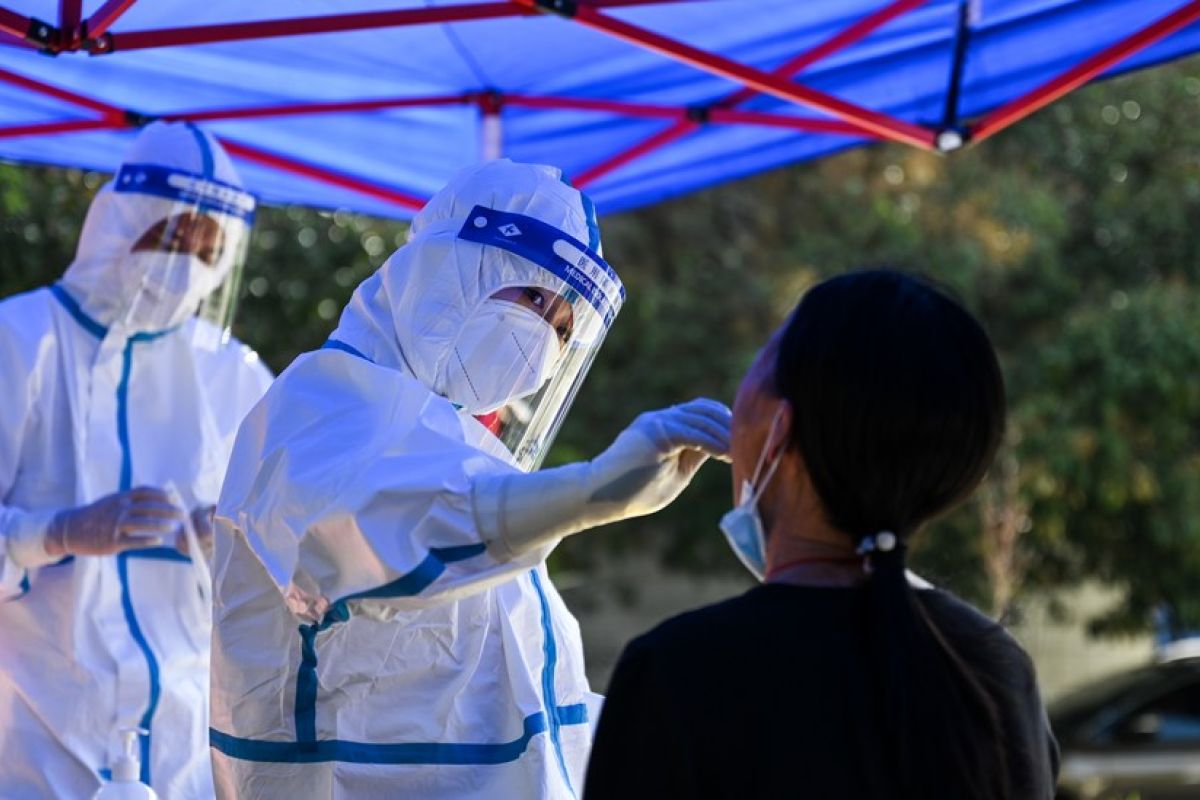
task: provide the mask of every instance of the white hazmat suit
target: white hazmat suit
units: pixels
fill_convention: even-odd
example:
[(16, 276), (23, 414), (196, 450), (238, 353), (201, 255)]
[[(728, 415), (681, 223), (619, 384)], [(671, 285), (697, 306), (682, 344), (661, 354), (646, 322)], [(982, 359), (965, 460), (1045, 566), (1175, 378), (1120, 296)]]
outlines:
[[(580, 793), (597, 705), (586, 681), (579, 627), (549, 580), (543, 560), (562, 536), (600, 523), (656, 510), (681, 492), (707, 454), (722, 455), (728, 446), (729, 409), (709, 400), (644, 415), (595, 461), (526, 474), (467, 413), (490, 410), (498, 396), (479, 347), (500, 354), (510, 333), (494, 292), (514, 285), (555, 286), (542, 267), (487, 238), (495, 220), (501, 236), (522, 240), (525, 255), (536, 257), (532, 240), (553, 228), (553, 249), (617, 294), (616, 276), (598, 265), (595, 224), (584, 196), (561, 181), (555, 169), (497, 161), (466, 171), (430, 201), (414, 222), (411, 240), (357, 290), (326, 348), (297, 358), (247, 418), (239, 434), (218, 509), (214, 571), (214, 621), (212, 741), (217, 794), (223, 798), (570, 798)], [(493, 336), (474, 336), (480, 314), (495, 328)], [(531, 358), (539, 374), (556, 361)]]
[[(139, 486), (173, 487), (186, 510), (215, 504), (238, 422), (268, 387), (271, 377), (252, 351), (235, 342), (214, 350), (194, 346), (196, 296), (169, 330), (145, 330), (128, 313), (154, 258), (130, 256), (135, 241), (176, 206), (165, 197), (114, 191), (111, 183), (101, 190), (90, 207), (75, 258), (58, 284), (0, 301), (0, 378), (5, 388), (0, 419), (0, 797), (88, 799), (106, 778), (120, 750), (117, 728), (142, 728), (142, 774), (164, 799), (210, 798), (212, 791), (207, 745), (207, 704), (210, 609), (202, 599), (192, 563), (169, 542), (109, 555), (49, 555), (48, 541), (69, 542), (60, 523), (88, 517), (87, 503)], [(230, 161), (210, 137), (189, 126), (157, 124), (141, 133), (126, 161), (181, 174), (191, 173), (237, 184)]]

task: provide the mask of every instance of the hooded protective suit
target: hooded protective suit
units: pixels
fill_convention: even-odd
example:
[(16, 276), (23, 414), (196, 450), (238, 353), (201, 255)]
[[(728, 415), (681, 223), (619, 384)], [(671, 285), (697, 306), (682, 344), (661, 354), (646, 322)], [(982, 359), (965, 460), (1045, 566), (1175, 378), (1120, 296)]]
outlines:
[[(570, 798), (580, 792), (598, 698), (588, 690), (578, 626), (548, 579), (543, 560), (564, 533), (659, 507), (679, 493), (703, 457), (681, 470), (673, 458), (701, 437), (652, 415), (605, 460), (535, 473), (523, 473), (468, 414), (456, 410), (451, 365), (473, 363), (460, 335), (498, 289), (519, 285), (560, 289), (540, 266), (486, 237), (490, 219), (505, 219), (500, 236), (531, 242), (539, 225), (562, 232), (554, 247), (602, 283), (615, 278), (579, 256), (597, 232), (585, 197), (561, 181), (557, 169), (497, 161), (466, 171), (430, 201), (413, 223), (411, 241), (359, 287), (326, 348), (297, 358), (243, 423), (217, 511), (211, 744), (219, 798)], [(612, 491), (619, 474), (628, 486), (657, 486), (663, 491)], [(720, 421), (706, 449), (719, 453), (726, 445)]]
[[(194, 318), (166, 331), (140, 329), (126, 313), (143, 279), (129, 253), (134, 242), (173, 207), (167, 199), (113, 191), (110, 183), (98, 193), (88, 213), (75, 258), (58, 284), (0, 301), (0, 377), (6, 389), (0, 412), (0, 793), (5, 798), (89, 798), (121, 752), (116, 729), (142, 727), (142, 774), (163, 798), (203, 798), (213, 793), (206, 742), (210, 618), (189, 559), (171, 546), (126, 551), (118, 555), (49, 557), (44, 546), (47, 528), (57, 513), (137, 485), (174, 486), (187, 509), (215, 503), (237, 424), (270, 383), (270, 375), (252, 351), (237, 343), (210, 351), (193, 346)], [(202, 175), (206, 164), (221, 182), (238, 183), (230, 161), (213, 139), (188, 126), (156, 124), (141, 133), (126, 162), (162, 166)]]

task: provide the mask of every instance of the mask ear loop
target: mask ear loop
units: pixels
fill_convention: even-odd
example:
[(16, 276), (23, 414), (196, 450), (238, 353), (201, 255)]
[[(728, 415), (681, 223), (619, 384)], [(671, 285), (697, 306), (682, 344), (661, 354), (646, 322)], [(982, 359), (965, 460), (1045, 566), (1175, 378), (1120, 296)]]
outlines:
[(770, 444), (782, 416), (783, 408), (781, 404), (775, 415), (766, 441), (761, 452), (750, 484), (755, 487), (752, 497), (752, 502), (757, 503), (776, 471), (782, 459), (782, 450), (771, 463), (763, 477), (762, 484), (758, 483), (759, 478), (766, 460)]

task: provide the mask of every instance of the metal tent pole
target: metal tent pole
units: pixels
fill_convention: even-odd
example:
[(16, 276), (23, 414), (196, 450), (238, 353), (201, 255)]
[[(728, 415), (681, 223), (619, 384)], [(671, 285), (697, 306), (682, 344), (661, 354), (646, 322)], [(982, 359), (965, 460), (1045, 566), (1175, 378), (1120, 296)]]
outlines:
[[(796, 84), (783, 77), (756, 69), (579, 5), (568, 18), (581, 25), (712, 74), (740, 83), (753, 90), (790, 102), (814, 108), (883, 138), (927, 149), (934, 147), (934, 133), (929, 129), (853, 104), (831, 95)], [(527, 7), (554, 0), (511, 0)]]
[[(503, 105), (533, 109), (591, 111), (629, 117), (687, 121), (694, 119), (698, 109), (690, 107), (640, 103), (594, 98), (582, 98), (552, 95), (509, 94), (468, 92), (464, 94), (317, 102), (176, 111), (162, 115), (162, 119), (198, 122), (204, 121), (265, 118), (304, 115), (314, 115), (420, 107), (485, 103), (481, 98), (487, 97)], [(744, 111), (715, 107), (706, 111), (709, 123), (774, 127), (796, 130), (853, 135), (862, 133), (855, 126), (832, 119), (803, 117), (767, 112)]]
[[(821, 44), (798, 55), (773, 71), (777, 76), (790, 78), (814, 63), (861, 40), (888, 22), (925, 4), (928, 0), (896, 0), (847, 27)], [(671, 143), (701, 127), (701, 123), (690, 119), (685, 119), (634, 146), (635, 155), (631, 159), (625, 151), (593, 166), (575, 177), (576, 185), (585, 186), (639, 157)], [(755, 90), (745, 87), (712, 104), (708, 121), (713, 121), (721, 109), (726, 109), (745, 102), (759, 94)], [(828, 132), (865, 135), (860, 129), (849, 129)]]
[(355, 13), (326, 16), (291, 18), (235, 23), (111, 33), (111, 50), (128, 51), (150, 48), (211, 43), (337, 32), (520, 16), (532, 13), (518, 9), (506, 2), (490, 2), (438, 7)]
[(103, 118), (101, 119), (75, 120), (46, 123), (39, 123), (0, 127), (0, 139), (15, 138), (29, 136), (45, 136), (76, 132), (99, 130), (114, 130), (123, 128), (128, 126), (123, 118)]
[[(134, 127), (139, 116), (117, 107), (0, 68), (0, 80), (42, 95), (55, 98), (98, 113), (99, 119), (70, 121), (18, 126), (0, 129), (0, 138), (34, 135), (59, 135), (72, 132)], [(243, 143), (221, 138), (229, 153), (249, 161), (308, 178), (315, 181), (347, 189), (409, 209), (420, 209), (424, 204), (424, 199), (397, 189), (265, 151)]]
[(226, 150), (233, 155), (248, 161), (330, 185), (346, 189), (412, 210), (418, 210), (425, 205), (425, 199), (406, 192), (274, 153), (223, 137), (217, 137)]
[(23, 15), (4, 7), (0, 7), (0, 31), (21, 40), (26, 40), (29, 34), (33, 20), (29, 17)]
[[(274, 19), (245, 22), (182, 27), (112, 33), (102, 37), (112, 20), (99, 28), (89, 20), (89, 36), (96, 40), (93, 52), (125, 51), (150, 48), (201, 44), (405, 26), (536, 15), (536, 11), (508, 2), (481, 2), (447, 6)], [(594, 8), (651, 5), (680, 2), (685, 0), (589, 0), (588, 5)], [(113, 18), (134, 0), (110, 0), (94, 19), (111, 6), (115, 12)]]
[(59, 28), (64, 31), (69, 32), (78, 31), (82, 20), (82, 0), (60, 0), (59, 5)]
[(94, 111), (107, 118), (124, 118), (124, 110), (65, 89), (61, 88), (0, 68), (0, 81), (49, 97), (55, 98), (79, 107)]
[(135, 0), (108, 0), (91, 15), (86, 22), (87, 28), (87, 37), (95, 38), (103, 36), (116, 21), (134, 4)]
[(491, 161), (503, 157), (503, 120), (502, 116), (504, 101), (498, 92), (485, 92), (478, 95), (477, 102), (479, 115), (480, 161)]
[(255, 119), (285, 116), (330, 114), (365, 111), (373, 111), (414, 107), (432, 107), (446, 105), (461, 105), (470, 102), (472, 96), (460, 94), (405, 98), (383, 98), (363, 100), (294, 103), (265, 106), (255, 106), (177, 111), (162, 115), (164, 119), (197, 122), (218, 120)]
[(1007, 103), (987, 114), (968, 129), (969, 139), (976, 142), (981, 141), (1025, 118), (1138, 52), (1200, 19), (1200, 0), (1190, 0), (1177, 10), (1046, 82), (1025, 95)]

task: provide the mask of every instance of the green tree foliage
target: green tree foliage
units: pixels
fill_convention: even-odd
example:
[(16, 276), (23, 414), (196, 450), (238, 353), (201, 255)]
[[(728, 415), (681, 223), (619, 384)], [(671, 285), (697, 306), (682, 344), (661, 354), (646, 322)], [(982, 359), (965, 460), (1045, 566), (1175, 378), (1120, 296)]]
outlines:
[[(730, 401), (756, 350), (812, 282), (850, 268), (883, 264), (918, 270), (948, 286), (984, 319), (1000, 352), (1009, 388), (1011, 430), (997, 466), (976, 499), (931, 527), (915, 555), (919, 570), (1002, 613), (1026, 590), (1097, 578), (1125, 589), (1129, 601), (1095, 626), (1116, 632), (1147, 625), (1151, 608), (1168, 602), (1188, 625), (1200, 626), (1200, 283), (1194, 260), (1200, 235), (1200, 76), (1192, 62), (1134, 75), (1083, 90), (987, 143), (944, 158), (891, 146), (852, 151), (820, 162), (783, 169), (604, 221), (606, 253), (626, 281), (630, 296), (550, 457), (554, 464), (595, 455), (640, 411), (704, 394)], [(406, 226), (347, 214), (266, 208), (258, 216), (237, 332), (278, 369), (324, 340), (354, 287), (402, 242)], [(0, 295), (52, 281), (69, 262), (88, 200), (102, 178), (74, 171), (0, 166)], [(557, 568), (587, 571), (612, 552), (647, 547), (673, 567), (699, 571), (738, 570), (715, 525), (732, 500), (727, 468), (710, 465), (677, 504), (659, 515), (567, 541), (554, 555)]]

